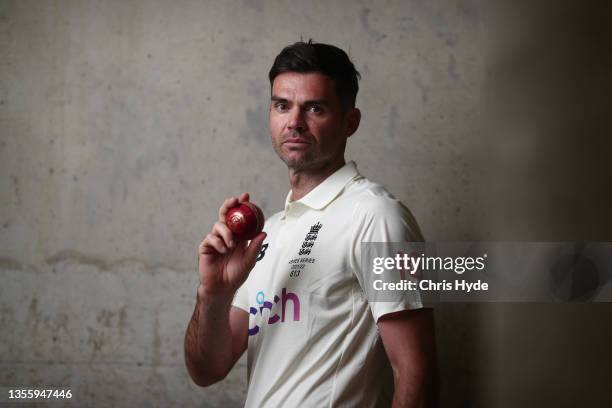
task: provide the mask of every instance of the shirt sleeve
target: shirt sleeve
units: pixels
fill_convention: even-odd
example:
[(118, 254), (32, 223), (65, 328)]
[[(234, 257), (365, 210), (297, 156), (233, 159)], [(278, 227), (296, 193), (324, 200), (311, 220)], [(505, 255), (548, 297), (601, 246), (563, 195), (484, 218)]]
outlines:
[(232, 302), (232, 306), (234, 306), (244, 310), (249, 314), (249, 309), (248, 298), (249, 300), (248, 291), (248, 278), (240, 287), (235, 293), (234, 298)]
[(375, 320), (386, 314), (404, 310), (418, 309), (423, 307), (419, 291), (407, 290), (380, 293), (373, 288), (373, 282), (377, 277), (368, 265), (362, 265), (362, 243), (378, 243), (376, 248), (387, 252), (391, 246), (382, 243), (393, 243), (420, 242), (424, 241), (418, 225), (415, 219), (408, 209), (398, 200), (392, 197), (373, 195), (359, 201), (355, 209), (351, 249), (349, 256), (349, 263), (370, 306), (371, 311)]

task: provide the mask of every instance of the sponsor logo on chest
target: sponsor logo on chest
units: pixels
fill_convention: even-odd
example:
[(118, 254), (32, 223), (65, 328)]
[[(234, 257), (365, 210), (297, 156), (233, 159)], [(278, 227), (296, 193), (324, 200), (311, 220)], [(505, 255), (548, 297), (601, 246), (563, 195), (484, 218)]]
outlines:
[[(257, 307), (251, 306), (249, 312), (256, 319), (250, 319), (250, 323), (259, 323), (249, 327), (248, 332), (249, 336), (253, 336), (259, 333), (261, 326), (265, 324), (272, 325), (284, 323), (288, 321), (300, 322), (300, 299), (297, 294), (289, 291), (283, 287), (280, 296), (275, 294), (272, 299), (274, 301), (267, 300), (263, 291), (259, 291), (256, 296)], [(291, 313), (291, 320), (288, 318)], [(268, 318), (264, 318), (267, 314)]]

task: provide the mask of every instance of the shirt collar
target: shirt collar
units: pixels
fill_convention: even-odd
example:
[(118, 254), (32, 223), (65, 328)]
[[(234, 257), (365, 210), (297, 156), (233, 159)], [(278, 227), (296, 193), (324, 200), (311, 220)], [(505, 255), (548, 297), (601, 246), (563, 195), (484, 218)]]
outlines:
[(350, 161), (332, 174), (307, 194), (299, 200), (291, 202), (292, 190), (287, 194), (285, 205), (285, 214), (286, 214), (290, 204), (299, 203), (316, 210), (321, 210), (337, 197), (347, 183), (359, 175), (355, 161)]

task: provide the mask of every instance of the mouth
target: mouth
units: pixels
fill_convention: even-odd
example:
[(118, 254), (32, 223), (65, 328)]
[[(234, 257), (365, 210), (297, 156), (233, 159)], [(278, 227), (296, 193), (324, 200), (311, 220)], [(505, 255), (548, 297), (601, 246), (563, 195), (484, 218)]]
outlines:
[(307, 140), (309, 139), (304, 138), (294, 137), (289, 137), (283, 141), (283, 145), (291, 149), (294, 148), (303, 148), (307, 147), (311, 145), (311, 142)]

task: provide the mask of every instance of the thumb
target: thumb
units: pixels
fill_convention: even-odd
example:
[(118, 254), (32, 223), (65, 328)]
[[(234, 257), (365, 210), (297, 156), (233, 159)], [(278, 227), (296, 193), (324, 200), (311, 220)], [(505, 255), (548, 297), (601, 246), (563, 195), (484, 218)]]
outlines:
[(253, 267), (256, 263), (256, 259), (262, 247), (264, 241), (267, 236), (266, 232), (261, 232), (251, 240), (245, 252), (245, 257), (250, 267), (249, 269)]

